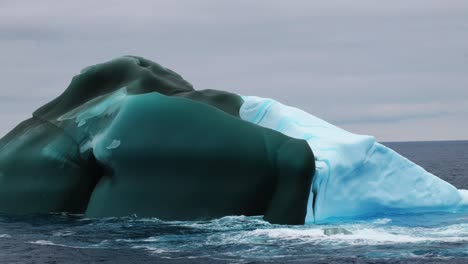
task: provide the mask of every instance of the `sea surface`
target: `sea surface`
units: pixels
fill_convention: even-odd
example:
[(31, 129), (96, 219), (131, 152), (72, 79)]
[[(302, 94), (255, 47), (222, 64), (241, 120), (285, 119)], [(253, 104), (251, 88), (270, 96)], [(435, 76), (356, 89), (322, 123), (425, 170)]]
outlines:
[[(433, 213), (425, 214), (378, 215), (364, 219), (340, 224), (326, 225), (292, 226), (271, 225), (258, 217), (233, 216), (209, 221), (187, 222), (167, 222), (156, 219), (140, 219), (132, 217), (95, 220), (76, 215), (60, 214), (21, 216), (0, 215), (0, 263), (7, 263), (468, 263), (468, 213)], [(459, 188), (468, 190), (468, 141), (440, 142), (410, 142), (385, 144)]]

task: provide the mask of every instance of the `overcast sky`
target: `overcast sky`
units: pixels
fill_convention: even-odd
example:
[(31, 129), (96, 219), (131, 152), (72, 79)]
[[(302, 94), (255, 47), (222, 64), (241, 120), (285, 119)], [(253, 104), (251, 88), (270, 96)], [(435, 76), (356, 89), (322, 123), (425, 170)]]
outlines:
[(300, 108), (353, 132), (374, 135), (381, 141), (468, 139), (468, 1), (395, 0), (389, 1), (366, 0), (282, 1), (232, 1), (212, 0), (126, 1), (0, 0), (0, 136), (12, 129), (19, 122), (30, 117), (32, 111), (59, 95), (67, 86), (73, 76), (86, 66), (129, 54), (142, 56), (155, 61), (179, 73), (198, 89), (220, 89), (243, 94), (269, 97)]

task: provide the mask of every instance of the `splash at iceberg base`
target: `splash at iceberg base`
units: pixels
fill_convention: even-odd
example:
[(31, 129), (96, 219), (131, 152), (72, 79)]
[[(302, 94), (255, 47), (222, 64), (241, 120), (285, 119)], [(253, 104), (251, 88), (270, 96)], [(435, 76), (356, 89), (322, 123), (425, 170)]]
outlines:
[(374, 137), (354, 134), (337, 127), (299, 109), (284, 105), (274, 100), (251, 96), (243, 96), (244, 103), (240, 110), (240, 117), (249, 122), (278, 131), (288, 136), (306, 140), (314, 152), (316, 161), (316, 170), (307, 207), (306, 223), (321, 223), (384, 213), (453, 211), (465, 210), (468, 202), (468, 191), (458, 189), (434, 175), (426, 171), (421, 167), (376, 141)]

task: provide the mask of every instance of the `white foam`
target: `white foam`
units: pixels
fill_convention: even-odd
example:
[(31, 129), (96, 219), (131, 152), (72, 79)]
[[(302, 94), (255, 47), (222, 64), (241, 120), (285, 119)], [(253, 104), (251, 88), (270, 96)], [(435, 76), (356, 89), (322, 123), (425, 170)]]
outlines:
[(44, 246), (50, 246), (61, 247), (77, 249), (84, 249), (95, 248), (101, 246), (100, 244), (87, 246), (75, 246), (62, 244), (58, 244), (48, 240), (37, 240), (35, 241), (30, 241), (27, 243), (34, 244)]
[(58, 245), (52, 242), (53, 241), (43, 240), (39, 240), (35, 241), (30, 241), (29, 243), (33, 244), (42, 245), (47, 245), (60, 246), (62, 245)]
[(182, 251), (171, 249), (162, 248), (154, 246), (132, 246), (133, 249), (142, 249), (149, 252), (153, 254), (158, 254), (175, 253), (180, 252)]
[(377, 219), (373, 221), (372, 222), (372, 223), (380, 225), (384, 225), (389, 223), (392, 222), (392, 219), (388, 218), (380, 218), (378, 219)]
[(456, 225), (443, 228), (418, 228), (410, 227), (388, 226), (383, 227), (372, 224), (356, 224), (354, 225), (346, 225), (332, 226), (335, 228), (345, 229), (352, 234), (339, 233), (332, 235), (328, 235), (324, 232), (327, 228), (319, 226), (308, 226), (308, 228), (282, 228), (260, 229), (248, 232), (242, 235), (240, 239), (245, 238), (249, 240), (271, 238), (279, 241), (284, 240), (299, 240), (305, 243), (340, 245), (344, 244), (349, 245), (369, 245), (390, 244), (413, 243), (440, 242), (464, 242), (468, 241), (468, 224)]
[(55, 232), (51, 235), (59, 237), (70, 236), (74, 234), (74, 232), (70, 231), (59, 231)]

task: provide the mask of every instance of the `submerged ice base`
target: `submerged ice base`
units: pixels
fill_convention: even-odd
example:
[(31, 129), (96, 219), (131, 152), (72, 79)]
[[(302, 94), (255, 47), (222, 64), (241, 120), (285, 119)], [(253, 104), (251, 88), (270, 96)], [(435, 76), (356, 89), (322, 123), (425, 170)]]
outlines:
[(274, 100), (252, 96), (243, 96), (244, 103), (240, 110), (240, 117), (244, 120), (278, 131), (288, 136), (306, 140), (314, 152), (316, 159), (316, 170), (311, 189), (307, 210), (306, 223), (316, 223), (327, 222), (333, 219), (348, 218), (391, 212), (405, 212), (456, 211), (468, 203), (468, 192), (464, 190), (458, 190), (452, 185), (439, 178), (387, 147), (377, 142), (374, 137), (354, 134), (337, 127), (301, 110), (284, 105)]

